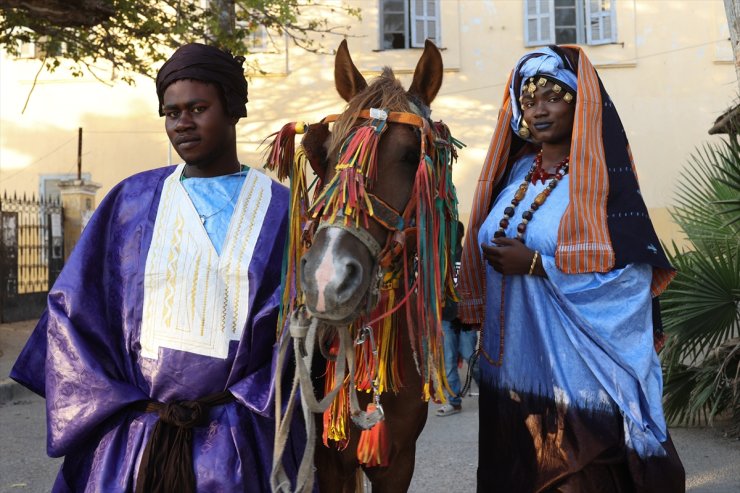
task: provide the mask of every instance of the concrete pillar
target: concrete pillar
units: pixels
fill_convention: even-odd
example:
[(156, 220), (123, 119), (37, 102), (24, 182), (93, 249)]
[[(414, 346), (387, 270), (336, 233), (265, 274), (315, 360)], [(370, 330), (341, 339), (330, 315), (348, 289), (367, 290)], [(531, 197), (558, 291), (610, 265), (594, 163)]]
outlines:
[(96, 206), (96, 192), (102, 185), (84, 180), (73, 179), (61, 181), (59, 185), (63, 210), (64, 257), (65, 262), (71, 253)]

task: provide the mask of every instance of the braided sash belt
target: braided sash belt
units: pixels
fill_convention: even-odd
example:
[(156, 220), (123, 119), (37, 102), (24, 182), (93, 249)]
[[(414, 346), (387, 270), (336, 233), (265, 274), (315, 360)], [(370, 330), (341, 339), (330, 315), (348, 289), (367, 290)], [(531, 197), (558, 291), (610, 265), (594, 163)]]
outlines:
[(143, 412), (157, 412), (159, 417), (143, 452), (136, 483), (135, 493), (162, 493), (167, 492), (196, 493), (196, 484), (192, 456), (192, 428), (203, 425), (210, 409), (217, 406), (232, 402), (236, 399), (228, 390), (210, 395), (195, 401), (178, 401), (170, 403), (162, 403), (151, 401), (138, 403), (135, 408)]

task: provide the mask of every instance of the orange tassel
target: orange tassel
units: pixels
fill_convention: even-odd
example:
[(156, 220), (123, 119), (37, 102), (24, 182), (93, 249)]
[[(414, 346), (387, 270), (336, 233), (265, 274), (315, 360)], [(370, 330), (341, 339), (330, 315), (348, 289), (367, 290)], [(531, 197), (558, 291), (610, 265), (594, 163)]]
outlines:
[[(357, 448), (357, 457), (359, 462), (367, 467), (386, 467), (389, 462), (389, 446), (387, 436), (387, 427), (384, 419), (373, 426), (371, 429), (362, 431)], [(367, 413), (373, 413), (376, 408), (374, 404), (370, 403), (367, 407)]]

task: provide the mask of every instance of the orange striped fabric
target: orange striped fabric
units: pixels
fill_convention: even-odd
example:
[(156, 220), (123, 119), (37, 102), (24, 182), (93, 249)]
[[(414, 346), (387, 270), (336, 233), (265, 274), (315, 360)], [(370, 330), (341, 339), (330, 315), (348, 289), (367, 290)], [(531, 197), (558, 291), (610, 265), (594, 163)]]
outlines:
[[(570, 178), (569, 182), (570, 202), (561, 220), (555, 259), (557, 267), (566, 273), (606, 272), (614, 268), (615, 256), (609, 233), (606, 210), (609, 185), (602, 135), (602, 113), (603, 103), (596, 71), (582, 50), (574, 46), (579, 51), (578, 84), (574, 123), (570, 154)], [(486, 218), (494, 199), (492, 195), (510, 160), (512, 103), (509, 92), (509, 86), (514, 75), (513, 70), (505, 89), (496, 127), (483, 165), (475, 194), (468, 229), (468, 239), (464, 247), (458, 291), (462, 301), (458, 306), (460, 319), (466, 323), (481, 325), (485, 312), (485, 266), (480, 254), (477, 238), (480, 227)], [(673, 271), (654, 268), (652, 290), (654, 297), (663, 291), (674, 275)]]

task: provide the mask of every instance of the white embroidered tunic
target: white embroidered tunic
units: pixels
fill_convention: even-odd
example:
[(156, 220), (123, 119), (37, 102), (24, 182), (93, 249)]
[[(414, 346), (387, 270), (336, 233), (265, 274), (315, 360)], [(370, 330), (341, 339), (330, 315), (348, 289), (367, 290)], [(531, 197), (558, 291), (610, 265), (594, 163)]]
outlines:
[(249, 172), (245, 178), (229, 224), (221, 255), (215, 249), (190, 198), (179, 179), (184, 165), (180, 165), (164, 182), (161, 203), (157, 214), (151, 245), (145, 269), (143, 318), (141, 334), (142, 356), (158, 360), (160, 348), (169, 348), (217, 358), (227, 358), (230, 341), (240, 339), (249, 311), (246, 301), (249, 297), (248, 269), (271, 197), (271, 179), (258, 172)]

